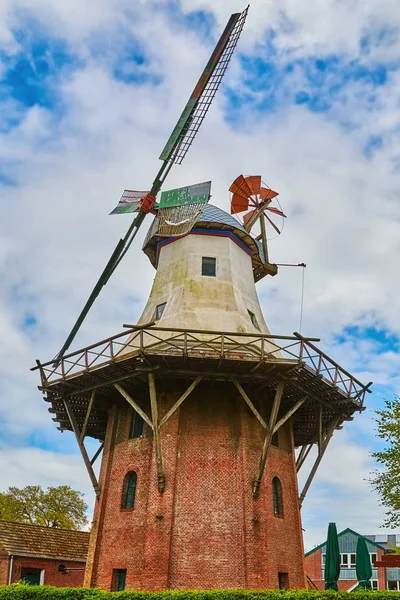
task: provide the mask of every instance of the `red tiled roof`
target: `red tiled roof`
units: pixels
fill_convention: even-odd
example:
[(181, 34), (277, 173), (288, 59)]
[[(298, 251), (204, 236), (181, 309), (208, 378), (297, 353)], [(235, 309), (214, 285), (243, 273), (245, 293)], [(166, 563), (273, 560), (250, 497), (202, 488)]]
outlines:
[(66, 560), (85, 561), (87, 556), (90, 532), (75, 531), (6, 521), (0, 520), (0, 543), (9, 555), (49, 558)]

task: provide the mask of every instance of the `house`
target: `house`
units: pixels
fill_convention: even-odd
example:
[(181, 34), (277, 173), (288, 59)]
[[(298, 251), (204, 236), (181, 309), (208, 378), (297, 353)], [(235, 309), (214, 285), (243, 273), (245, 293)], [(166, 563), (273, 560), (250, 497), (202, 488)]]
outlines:
[[(389, 554), (393, 552), (393, 547), (398, 547), (400, 540), (400, 534), (378, 534), (376, 535), (365, 535), (364, 537), (380, 545), (385, 548), (385, 553)], [(390, 568), (386, 568), (386, 575), (387, 589), (391, 591), (400, 591), (400, 568), (392, 568), (388, 567)]]
[[(371, 539), (372, 536), (363, 536), (348, 528), (338, 534), (339, 547), (341, 558), (341, 566), (338, 586), (340, 591), (349, 591), (357, 585), (356, 566), (356, 551), (358, 538), (363, 537), (365, 538), (370, 555), (372, 565), (382, 557), (387, 551), (387, 547)], [(326, 541), (305, 554), (305, 568), (307, 577), (320, 589), (324, 589), (324, 568), (326, 553)], [(387, 588), (388, 580), (386, 571), (390, 570), (383, 567), (374, 568), (373, 566), (371, 583), (374, 590), (383, 590)], [(387, 589), (400, 589), (391, 587)]]
[(89, 540), (89, 532), (75, 531), (0, 520), (0, 586), (23, 580), (33, 585), (50, 585), (60, 587), (78, 587), (83, 585), (84, 576)]

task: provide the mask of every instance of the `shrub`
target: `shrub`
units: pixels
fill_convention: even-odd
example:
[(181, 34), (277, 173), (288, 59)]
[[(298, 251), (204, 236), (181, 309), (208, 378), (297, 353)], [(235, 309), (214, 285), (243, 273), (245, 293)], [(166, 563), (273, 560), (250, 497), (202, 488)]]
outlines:
[[(348, 592), (297, 590), (270, 590), (258, 591), (236, 590), (200, 590), (153, 592), (134, 591), (114, 592), (107, 592), (96, 589), (82, 588), (61, 588), (46, 586), (32, 586), (21, 584), (13, 584), (9, 586), (0, 586), (0, 600), (349, 600)], [(371, 600), (393, 600), (400, 597), (400, 593), (385, 591), (370, 592), (358, 591), (349, 599), (360, 600), (366, 596)]]

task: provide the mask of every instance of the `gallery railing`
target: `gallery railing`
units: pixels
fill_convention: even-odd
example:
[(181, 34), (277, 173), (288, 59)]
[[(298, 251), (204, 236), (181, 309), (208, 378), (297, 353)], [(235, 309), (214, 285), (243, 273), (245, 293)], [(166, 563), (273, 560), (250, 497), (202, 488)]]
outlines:
[(80, 374), (103, 367), (110, 363), (116, 363), (135, 356), (149, 356), (160, 355), (190, 358), (202, 358), (250, 361), (254, 363), (280, 363), (288, 361), (306, 365), (311, 371), (342, 391), (346, 397), (351, 398), (362, 406), (365, 394), (370, 384), (366, 386), (341, 367), (327, 355), (318, 349), (312, 342), (320, 340), (313, 338), (306, 338), (297, 333), (290, 336), (182, 329), (147, 326), (143, 327), (132, 327), (121, 333), (64, 356), (60, 360), (37, 364), (32, 370), (39, 369), (43, 387), (48, 387), (56, 382), (65, 381)]

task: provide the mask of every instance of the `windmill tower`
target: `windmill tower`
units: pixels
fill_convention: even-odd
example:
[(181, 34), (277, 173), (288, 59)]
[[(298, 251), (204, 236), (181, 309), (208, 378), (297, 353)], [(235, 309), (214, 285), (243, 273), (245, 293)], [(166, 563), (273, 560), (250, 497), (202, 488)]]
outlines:
[[(86, 574), (86, 585), (109, 589), (252, 588), (305, 587), (300, 508), (334, 430), (362, 408), (367, 388), (316, 347), (312, 341), (297, 334), (290, 336), (271, 335), (264, 320), (254, 284), (264, 276), (277, 274), (277, 267), (269, 262), (262, 224), (260, 240), (250, 233), (253, 223), (263, 215), (272, 197), (255, 177), (236, 180), (230, 212), (238, 213), (250, 207), (258, 213), (245, 217), (243, 224), (225, 211), (209, 204), (210, 182), (162, 193), (157, 205), (154, 196), (159, 190), (161, 177), (157, 177), (150, 192), (126, 192), (120, 204), (121, 212), (139, 211), (125, 239), (119, 244), (66, 344), (55, 360), (38, 364), (42, 389), (61, 430), (73, 430), (96, 494), (96, 502)], [(156, 271), (152, 290), (138, 323), (118, 335), (69, 354), (64, 353), (90, 304), (123, 256), (147, 211), (155, 215), (142, 248)], [(166, 172), (185, 146), (188, 134), (199, 126), (192, 114), (197, 105), (189, 102), (190, 109), (177, 137), (175, 128), (163, 157)], [(224, 45), (213, 53), (216, 74), (228, 48), (232, 53), (246, 15), (233, 16), (223, 35)], [(315, 444), (319, 450), (302, 492), (298, 495), (297, 474)], [(100, 447), (91, 460), (84, 445), (85, 436), (99, 440)], [(97, 480), (92, 464), (102, 452), (100, 475)]]

